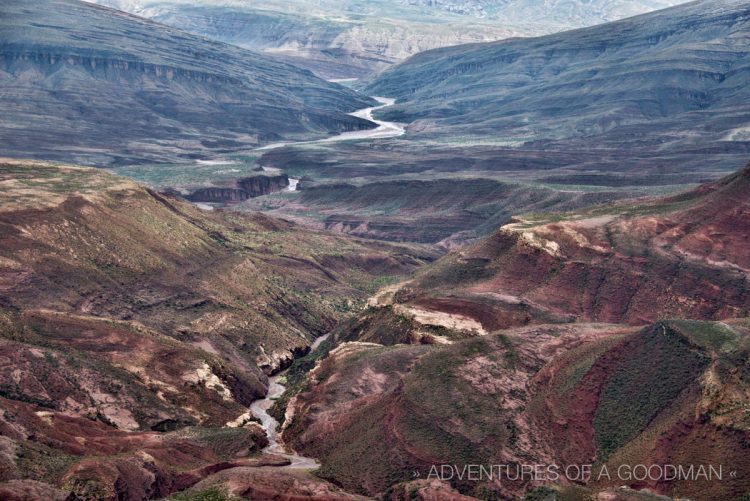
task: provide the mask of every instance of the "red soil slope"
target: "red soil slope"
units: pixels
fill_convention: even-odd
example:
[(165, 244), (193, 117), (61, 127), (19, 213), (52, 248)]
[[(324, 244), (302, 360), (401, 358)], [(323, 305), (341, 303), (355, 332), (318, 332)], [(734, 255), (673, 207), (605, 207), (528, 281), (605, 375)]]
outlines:
[(429, 268), (419, 278), (399, 293), (400, 301), (440, 311), (464, 314), (479, 321), (488, 330), (549, 321), (597, 321), (642, 325), (662, 318), (719, 319), (747, 316), (750, 311), (750, 173), (749, 167), (734, 175), (681, 196), (595, 209), (582, 213), (519, 219), (473, 247), (445, 258)]

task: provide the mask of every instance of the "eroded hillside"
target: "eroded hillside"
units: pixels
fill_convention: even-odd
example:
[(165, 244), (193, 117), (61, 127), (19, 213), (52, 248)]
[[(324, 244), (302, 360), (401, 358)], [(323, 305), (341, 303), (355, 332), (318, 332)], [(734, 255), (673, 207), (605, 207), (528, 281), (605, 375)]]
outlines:
[[(277, 404), (286, 419), (284, 437), (298, 450), (322, 460), (321, 475), (364, 493), (401, 492), (417, 471), (424, 479), (435, 465), (591, 464), (596, 471), (637, 464), (731, 464), (746, 469), (749, 400), (747, 394), (748, 321), (748, 262), (750, 167), (731, 176), (677, 196), (637, 200), (578, 212), (520, 218), (479, 243), (457, 251), (417, 272), (415, 279), (386, 287), (370, 299), (368, 309), (336, 328), (330, 344), (314, 356), (319, 360), (306, 378), (296, 378), (292, 393)], [(533, 480), (508, 474), (507, 478), (449, 479), (453, 489), (480, 499), (515, 499), (532, 491), (541, 499), (652, 499), (640, 489), (672, 497), (702, 500), (740, 499), (750, 488), (744, 476), (721, 481), (594, 479), (579, 482)]]
[(421, 274), (397, 294), (398, 301), (420, 307), (465, 315), (479, 322), (488, 330), (549, 321), (605, 321), (639, 325), (663, 318), (715, 319), (747, 316), (750, 303), (748, 292), (748, 252), (750, 201), (750, 167), (741, 172), (684, 194), (653, 200), (604, 206), (576, 213), (519, 218), (482, 241), (445, 258)]
[(614, 0), (541, 2), (524, 0), (471, 0), (445, 1), (391, 0), (375, 2), (360, 0), (306, 2), (302, 0), (227, 1), (220, 2), (157, 0), (93, 0), (97, 3), (114, 7), (193, 33), (254, 50), (262, 50), (327, 78), (348, 78), (370, 75), (418, 52), (445, 46), (502, 39), (514, 36), (530, 36), (597, 24), (673, 5), (681, 0)]
[[(299, 451), (321, 458), (321, 475), (354, 490), (374, 495), (418, 476), (429, 477), (434, 465), (450, 465), (459, 469), (466, 465), (593, 465), (593, 471), (618, 471), (625, 464), (725, 464), (742, 471), (748, 467), (746, 449), (749, 429), (747, 387), (748, 321), (725, 323), (666, 321), (640, 329), (606, 324), (545, 325), (507, 330), (444, 344), (412, 345), (351, 342), (339, 345), (311, 371), (303, 391), (288, 405), (285, 438)], [(652, 499), (635, 491), (645, 488), (674, 497), (705, 500), (738, 498), (750, 488), (746, 478), (710, 482), (680, 481), (628, 482), (624, 479), (549, 482), (520, 476), (510, 470), (489, 479), (450, 479), (450, 484), (463, 493), (481, 499), (517, 499), (531, 491), (557, 493), (565, 499)], [(632, 489), (617, 491), (624, 484)]]
[[(313, 340), (361, 305), (378, 284), (402, 276), (435, 255), (424, 249), (345, 239), (311, 231), (266, 216), (202, 211), (190, 204), (151, 192), (128, 180), (95, 169), (27, 161), (2, 160), (0, 166), (0, 356), (3, 451), (2, 481), (33, 478), (89, 499), (158, 497), (189, 487), (210, 474), (225, 468), (263, 466), (280, 460), (257, 455), (266, 442), (264, 431), (246, 410), (251, 402), (267, 393), (267, 373), (279, 370), (308, 349)], [(2, 485), (10, 491), (27, 484)], [(28, 483), (30, 489), (48, 488)]]

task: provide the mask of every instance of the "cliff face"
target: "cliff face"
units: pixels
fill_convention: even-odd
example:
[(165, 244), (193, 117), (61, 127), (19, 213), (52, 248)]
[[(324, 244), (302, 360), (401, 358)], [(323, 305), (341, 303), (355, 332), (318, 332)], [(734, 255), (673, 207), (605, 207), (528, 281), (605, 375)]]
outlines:
[(124, 0), (95, 0), (99, 3), (140, 15), (186, 31), (254, 50), (263, 50), (326, 78), (347, 78), (371, 75), (414, 54), (439, 47), (503, 39), (515, 36), (541, 35), (605, 22), (676, 4), (680, 0), (560, 0), (553, 2), (521, 0), (426, 0), (344, 1), (266, 0), (250, 4), (238, 2), (217, 4), (195, 1), (140, 0), (135, 2)]
[(746, 170), (679, 196), (591, 209), (567, 216), (544, 216), (520, 218), (473, 246), (447, 257), (402, 291), (403, 302), (446, 312), (461, 313), (477, 320), (488, 330), (556, 320), (604, 321), (639, 325), (663, 318), (681, 318), (719, 320), (750, 315), (749, 277), (750, 263), (750, 181)]
[(289, 186), (289, 177), (285, 174), (273, 176), (256, 176), (239, 179), (237, 183), (244, 191), (248, 193), (249, 197), (255, 197), (265, 195), (285, 189)]
[(261, 175), (243, 178), (236, 180), (237, 187), (210, 187), (197, 189), (185, 198), (193, 202), (218, 203), (231, 203), (240, 202), (252, 198), (284, 190), (289, 186), (289, 180), (286, 174), (270, 176)]
[[(109, 0), (96, 0), (101, 4), (111, 5), (185, 31), (253, 50), (262, 51), (300, 67), (308, 69), (324, 78), (349, 78), (369, 75), (420, 51), (449, 45), (494, 40), (518, 34), (521, 30), (454, 16), (453, 22), (467, 29), (457, 28), (447, 24), (440, 13), (418, 7), (369, 3), (365, 6), (346, 5), (340, 2), (312, 5), (307, 2), (286, 2), (274, 5), (259, 3), (244, 6), (238, 3), (221, 5), (208, 5), (200, 3), (143, 2), (135, 5)], [(403, 19), (392, 19), (394, 8), (408, 17), (412, 14), (425, 17), (410, 23)]]

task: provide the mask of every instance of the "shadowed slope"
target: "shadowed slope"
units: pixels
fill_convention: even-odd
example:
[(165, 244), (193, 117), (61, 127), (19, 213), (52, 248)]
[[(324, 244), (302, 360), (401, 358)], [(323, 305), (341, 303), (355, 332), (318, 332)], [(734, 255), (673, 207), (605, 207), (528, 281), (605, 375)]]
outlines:
[(388, 119), (408, 122), (419, 120), (411, 128), (416, 136), (490, 136), (532, 147), (540, 142), (549, 146), (585, 148), (648, 148), (657, 152), (705, 149), (710, 142), (714, 153), (731, 149), (746, 151), (748, 114), (747, 102), (748, 54), (747, 22), (750, 5), (746, 0), (707, 1), (696, 2), (608, 24), (536, 38), (511, 40), (446, 48), (419, 54), (377, 76), (366, 91), (398, 98), (398, 105), (383, 112)]

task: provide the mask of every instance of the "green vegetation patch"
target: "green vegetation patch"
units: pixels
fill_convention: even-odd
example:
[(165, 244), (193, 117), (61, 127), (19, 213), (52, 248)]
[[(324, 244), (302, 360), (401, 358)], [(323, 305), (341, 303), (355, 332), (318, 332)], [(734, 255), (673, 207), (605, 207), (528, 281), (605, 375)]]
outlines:
[(69, 166), (45, 162), (19, 161), (15, 163), (0, 163), (0, 209), (26, 209), (57, 205), (63, 201), (67, 195), (77, 194), (84, 195), (100, 195), (105, 192), (117, 188), (133, 188), (130, 182), (97, 169)]
[(455, 464), (480, 463), (491, 460), (504, 445), (512, 444), (517, 433), (508, 414), (502, 409), (502, 394), (495, 395), (477, 391), (468, 380), (462, 377), (462, 370), (467, 363), (479, 358), (483, 360), (482, 371), (486, 371), (486, 378), (496, 378), (502, 371), (511, 370), (517, 362), (517, 356), (508, 339), (496, 341), (485, 338), (473, 338), (444, 348), (436, 349), (420, 358), (412, 370), (404, 386), (406, 412), (402, 420), (406, 437), (412, 446)]
[(733, 351), (738, 348), (741, 339), (741, 335), (726, 323), (688, 320), (672, 320), (668, 324), (685, 335), (695, 344), (707, 350), (723, 353)]
[(710, 359), (706, 354), (694, 348), (685, 337), (663, 322), (646, 329), (624, 348), (622, 359), (602, 389), (593, 423), (600, 453), (606, 457), (643, 431), (657, 414), (693, 382), (709, 363)]
[(16, 466), (22, 477), (49, 483), (56, 484), (68, 468), (81, 459), (80, 457), (70, 455), (40, 443), (28, 441), (19, 442), (16, 451)]
[(316, 473), (322, 478), (332, 480), (355, 492), (366, 494), (362, 484), (363, 475), (367, 478), (367, 483), (377, 485), (390, 485), (410, 479), (410, 468), (409, 459), (396, 447), (392, 447), (388, 442), (384, 425), (387, 421), (388, 408), (377, 404), (363, 408), (344, 431), (336, 437), (336, 441), (347, 445), (337, 447), (325, 455), (323, 465)]
[(282, 395), (277, 399), (269, 410), (269, 414), (273, 416), (278, 422), (280, 426), (284, 424), (286, 416), (286, 409), (292, 397), (307, 389), (307, 375), (315, 366), (319, 360), (327, 356), (330, 351), (334, 347), (332, 337), (329, 337), (320, 344), (317, 348), (306, 355), (295, 359), (292, 364), (285, 372), (285, 383), (286, 389)]
[(210, 163), (146, 164), (138, 164), (119, 167), (110, 170), (119, 175), (128, 177), (146, 185), (158, 188), (196, 186), (219, 183), (233, 183), (236, 179), (253, 175), (262, 174), (254, 164), (255, 156), (227, 160), (226, 163)]
[(489, 260), (485, 259), (461, 259), (454, 255), (450, 255), (437, 262), (436, 265), (430, 268), (428, 273), (419, 278), (419, 285), (426, 289), (430, 289), (444, 287), (455, 287), (460, 284), (467, 284), (491, 278), (495, 272)]
[(168, 498), (165, 498), (165, 501), (232, 501), (242, 499), (230, 495), (227, 490), (221, 487), (216, 486), (205, 490), (197, 492), (186, 492), (173, 495)]
[(255, 441), (258, 437), (248, 429), (244, 428), (210, 427), (187, 427), (171, 433), (168, 436), (176, 440), (186, 438), (194, 440), (207, 447), (222, 460), (229, 460), (237, 457), (237, 453), (252, 452), (260, 452), (260, 447)]

